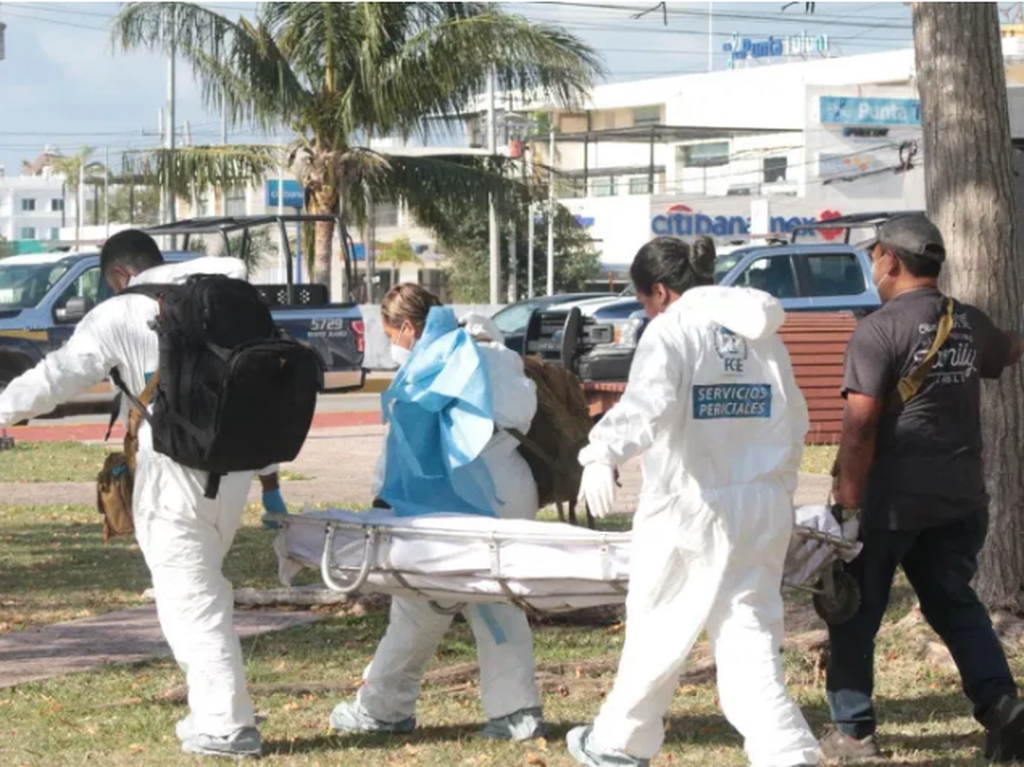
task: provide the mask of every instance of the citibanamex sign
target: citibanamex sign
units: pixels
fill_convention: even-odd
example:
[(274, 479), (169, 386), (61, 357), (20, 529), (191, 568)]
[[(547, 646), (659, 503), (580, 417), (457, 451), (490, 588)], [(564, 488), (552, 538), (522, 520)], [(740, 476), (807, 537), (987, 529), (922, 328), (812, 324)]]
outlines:
[[(652, 216), (651, 229), (655, 235), (684, 237), (703, 235), (725, 237), (750, 234), (750, 217), (736, 216), (708, 215), (694, 210), (685, 204), (674, 204), (667, 208), (666, 213)], [(839, 211), (825, 210), (813, 217), (794, 216), (790, 217), (778, 216), (770, 218), (770, 233), (777, 234), (790, 233), (798, 227), (838, 218), (842, 215)], [(840, 228), (817, 230), (821, 237), (827, 241), (832, 241), (842, 236), (844, 230)]]

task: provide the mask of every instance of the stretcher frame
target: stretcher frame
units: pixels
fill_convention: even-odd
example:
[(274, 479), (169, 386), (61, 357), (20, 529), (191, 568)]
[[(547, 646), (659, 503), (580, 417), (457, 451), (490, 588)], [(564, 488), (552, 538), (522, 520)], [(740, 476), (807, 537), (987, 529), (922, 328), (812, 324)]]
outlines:
[[(530, 597), (515, 593), (510, 583), (514, 579), (490, 575), (502, 594), (468, 599), (466, 591), (453, 587), (449, 590), (432, 585), (426, 592), (409, 582), (409, 578), (423, 574), (395, 568), (374, 567), (375, 547), (390, 538), (413, 536), (421, 540), (434, 539), (486, 541), (492, 557), (492, 572), (500, 572), (501, 544), (522, 541), (553, 543), (580, 543), (580, 537), (519, 531), (514, 533), (467, 531), (431, 527), (402, 528), (381, 524), (322, 519), (324, 542), (319, 564), (322, 580), (330, 590), (343, 595), (354, 595), (366, 586), (372, 574), (422, 598), (437, 612), (448, 615), (460, 612), (471, 603), (504, 601), (528, 612), (538, 614), (570, 611), (577, 608), (569, 606), (558, 609), (538, 606)], [(830, 548), (830, 554), (800, 583), (784, 580), (783, 587), (812, 594), (815, 599), (815, 607), (824, 620), (835, 622), (859, 602), (859, 593), (851, 593), (851, 579), (839, 566), (842, 555), (855, 556), (858, 550), (858, 543), (807, 526), (797, 525), (793, 531), (793, 538), (816, 541)], [(610, 578), (606, 580), (593, 579), (594, 593), (577, 590), (565, 593), (544, 592), (542, 600), (600, 600), (598, 604), (623, 604), (628, 591), (628, 578)], [(340, 531), (356, 532), (364, 536), (360, 565), (340, 565), (334, 562), (334, 541)], [(606, 558), (611, 544), (627, 544), (632, 534), (590, 531), (599, 537), (599, 553)], [(395, 589), (374, 586), (373, 591), (392, 594)], [(603, 569), (607, 574), (610, 562), (604, 562)]]

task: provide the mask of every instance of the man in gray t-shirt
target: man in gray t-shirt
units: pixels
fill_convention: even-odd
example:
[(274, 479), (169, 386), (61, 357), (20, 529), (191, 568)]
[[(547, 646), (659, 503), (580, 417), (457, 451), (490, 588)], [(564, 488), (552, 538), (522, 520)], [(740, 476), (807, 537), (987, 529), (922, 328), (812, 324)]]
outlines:
[(1024, 708), (988, 614), (970, 586), (987, 530), (988, 499), (984, 484), (980, 414), (981, 378), (996, 378), (1024, 356), (1024, 338), (997, 328), (986, 314), (971, 306), (954, 301), (952, 330), (935, 355), (919, 389), (903, 403), (896, 394), (899, 382), (919, 368), (931, 349), (949, 301), (936, 288), (946, 251), (938, 229), (921, 213), (893, 217), (879, 228), (877, 238), (865, 246), (872, 258), (872, 274), (885, 306), (860, 322), (847, 351), (842, 395), (847, 399), (835, 489), (837, 502), (849, 511), (861, 510), (863, 551), (847, 568), (859, 584), (862, 604), (852, 620), (830, 628), (830, 660), (826, 684), (835, 730), (822, 739), (822, 754), (828, 758), (868, 758), (878, 756), (872, 700), (874, 640), (888, 603), (894, 572), (901, 565), (919, 599), (924, 616), (948, 646), (956, 662), (976, 718), (987, 728), (986, 757), (999, 762), (1024, 758)]

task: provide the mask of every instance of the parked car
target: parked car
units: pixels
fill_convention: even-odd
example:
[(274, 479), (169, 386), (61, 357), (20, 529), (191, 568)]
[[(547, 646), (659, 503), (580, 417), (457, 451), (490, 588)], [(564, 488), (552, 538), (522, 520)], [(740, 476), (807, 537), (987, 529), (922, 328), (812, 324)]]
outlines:
[[(721, 285), (759, 288), (779, 298), (786, 312), (849, 312), (860, 317), (878, 308), (881, 302), (871, 278), (870, 256), (848, 244), (787, 244), (738, 248), (716, 259), (715, 282)], [(542, 312), (527, 334), (526, 350), (569, 365), (583, 381), (622, 381), (626, 379), (636, 345), (646, 325), (646, 319), (633, 289), (629, 288), (616, 299), (580, 303), (572, 307), (558, 307)]]
[(572, 293), (528, 299), (507, 306), (495, 314), (492, 318), (504, 336), (506, 346), (521, 354), (524, 350), (523, 344), (528, 323), (532, 314), (536, 311), (544, 310), (553, 306), (573, 304), (595, 298), (608, 297), (605, 293)]
[[(40, 361), (45, 354), (62, 346), (71, 336), (75, 327), (88, 311), (111, 295), (100, 273), (98, 252), (77, 254), (51, 253), (15, 256), (0, 260), (0, 391), (14, 378)], [(324, 363), (326, 387), (330, 390), (362, 388), (365, 373), (362, 369), (364, 344), (362, 316), (354, 304), (329, 304), (326, 287), (319, 285), (294, 285), (295, 303), (287, 305), (287, 285), (256, 285), (262, 297), (270, 305), (275, 322), (297, 340), (313, 349)], [(169, 263), (196, 257), (193, 253), (169, 252), (164, 254)], [(113, 395), (108, 385), (102, 385), (94, 394)], [(97, 409), (108, 407), (110, 399), (107, 395)]]

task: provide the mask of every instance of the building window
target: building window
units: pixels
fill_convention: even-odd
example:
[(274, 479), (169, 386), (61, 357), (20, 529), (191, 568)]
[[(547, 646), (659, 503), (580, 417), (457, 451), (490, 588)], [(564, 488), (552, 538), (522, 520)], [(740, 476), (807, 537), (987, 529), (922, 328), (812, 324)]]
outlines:
[(763, 159), (763, 169), (764, 183), (774, 183), (786, 180), (788, 161), (787, 157), (767, 157)]
[(616, 186), (614, 177), (597, 177), (592, 179), (592, 195), (595, 197), (601, 197), (614, 196), (616, 193)]
[(229, 190), (226, 199), (226, 209), (223, 215), (230, 216), (242, 216), (246, 215), (246, 196), (244, 188), (235, 188)]
[(60, 231), (59, 227), (51, 227), (50, 232), (49, 239), (52, 241), (58, 241), (60, 238)]
[(638, 127), (643, 126), (655, 126), (661, 124), (661, 105), (639, 107), (633, 108), (633, 125)]
[(63, 212), (65, 207), (63, 199), (55, 198), (51, 199), (51, 203), (50, 208), (51, 212)]
[(633, 195), (648, 194), (652, 193), (650, 181), (648, 177), (634, 177), (629, 179), (629, 194)]
[(686, 145), (677, 147), (677, 161), (684, 167), (711, 167), (728, 165), (730, 160), (728, 141)]
[(374, 203), (374, 225), (378, 227), (398, 227), (398, 204), (395, 202), (379, 201)]
[(27, 198), (21, 200), (21, 212), (32, 212), (36, 210), (36, 203), (35, 199)]
[(36, 231), (34, 227), (22, 227), (20, 230), (20, 240), (36, 240)]

